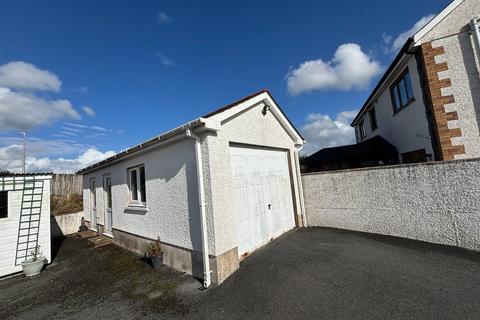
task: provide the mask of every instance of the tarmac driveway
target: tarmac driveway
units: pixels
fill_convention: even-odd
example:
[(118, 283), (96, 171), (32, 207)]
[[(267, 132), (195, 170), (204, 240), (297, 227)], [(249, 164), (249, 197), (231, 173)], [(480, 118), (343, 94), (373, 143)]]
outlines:
[(238, 272), (221, 286), (207, 293), (199, 318), (220, 319), (411, 319), (480, 319), (480, 254), (449, 247), (439, 246), (403, 239), (321, 228), (292, 231), (246, 259)]
[(0, 280), (0, 319), (161, 319), (165, 318), (186, 319), (480, 319), (480, 254), (457, 249), (401, 239), (327, 229), (316, 228), (292, 231), (259, 250), (243, 261), (240, 269), (219, 287), (213, 287), (204, 292), (198, 290), (200, 283), (191, 277), (166, 268), (152, 270), (136, 256), (115, 246), (93, 249), (87, 248), (83, 240), (67, 239), (62, 243), (56, 261), (39, 276), (31, 279), (17, 277)]

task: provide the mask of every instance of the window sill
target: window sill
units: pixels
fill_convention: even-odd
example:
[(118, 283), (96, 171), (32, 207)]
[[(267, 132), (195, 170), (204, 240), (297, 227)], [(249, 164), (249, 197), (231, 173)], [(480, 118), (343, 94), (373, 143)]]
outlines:
[(411, 98), (413, 99), (410, 99), (406, 105), (396, 110), (394, 108), (393, 116), (394, 116), (405, 109), (411, 104), (415, 101), (415, 98)]
[(130, 205), (124, 209), (124, 212), (129, 213), (139, 213), (137, 214), (147, 213), (149, 209), (145, 206), (141, 205), (134, 205), (132, 204)]

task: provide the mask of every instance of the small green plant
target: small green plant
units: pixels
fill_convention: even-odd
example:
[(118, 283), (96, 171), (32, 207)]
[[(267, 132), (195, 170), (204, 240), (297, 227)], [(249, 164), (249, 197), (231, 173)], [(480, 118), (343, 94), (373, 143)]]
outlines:
[(38, 260), (39, 258), (43, 256), (43, 252), (39, 249), (41, 248), (40, 245), (36, 245), (35, 248), (30, 251), (30, 254), (32, 258), (32, 262), (34, 262)]
[(148, 257), (153, 257), (160, 256), (162, 252), (162, 248), (161, 243), (159, 239), (157, 239), (157, 240), (149, 244), (147, 247), (145, 254)]

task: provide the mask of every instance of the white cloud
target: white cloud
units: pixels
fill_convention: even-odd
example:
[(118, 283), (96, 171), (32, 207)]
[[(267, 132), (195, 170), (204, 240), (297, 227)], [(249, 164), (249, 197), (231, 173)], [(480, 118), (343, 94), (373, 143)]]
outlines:
[(61, 131), (60, 134), (65, 136), (76, 137), (78, 136), (78, 134), (74, 132), (68, 131)]
[[(26, 159), (26, 172), (44, 172), (67, 173), (72, 173), (80, 169), (114, 155), (116, 153), (112, 151), (103, 152), (99, 151), (94, 148), (89, 148), (78, 156), (73, 158), (66, 158), (62, 157), (56, 158), (51, 158), (47, 156), (38, 156), (32, 155), (30, 147), (26, 150), (29, 154)], [(22, 162), (21, 158), (22, 152), (22, 148), (21, 143), (0, 148), (0, 169), (13, 171), (16, 172), (21, 172)]]
[(162, 65), (167, 66), (174, 66), (175, 64), (172, 60), (160, 52), (157, 52), (156, 55), (160, 58)]
[(88, 106), (85, 106), (82, 108), (86, 115), (90, 116), (92, 117), (96, 115), (96, 113), (94, 109)]
[(349, 111), (343, 111), (338, 114), (334, 121), (330, 116), (317, 113), (315, 114), (309, 114), (306, 119), (306, 124), (302, 126), (301, 131), (307, 142), (305, 146), (302, 150), (302, 153), (308, 155), (312, 154), (317, 151), (324, 148), (345, 145), (355, 143), (355, 137), (354, 130), (350, 125), (350, 123), (358, 112), (358, 110), (353, 110)]
[(172, 20), (171, 17), (169, 17), (166, 13), (162, 12), (158, 12), (157, 18), (158, 16), (158, 22), (162, 24), (170, 22)]
[[(81, 137), (90, 138), (95, 138), (99, 137), (106, 136), (115, 132), (115, 130), (99, 126), (93, 125), (87, 125), (79, 124), (68, 122), (66, 122), (66, 126), (62, 126), (62, 129), (75, 133), (83, 133)], [(72, 135), (68, 132), (63, 131), (56, 135), (61, 137), (67, 135)]]
[(84, 94), (88, 94), (88, 87), (86, 86), (79, 86), (75, 88), (74, 91), (78, 93)]
[(57, 120), (62, 118), (77, 119), (81, 119), (81, 117), (68, 100), (47, 100), (35, 95), (23, 92), (16, 92), (4, 87), (0, 87), (0, 131), (17, 130), (27, 130), (45, 124), (50, 124)]
[(113, 130), (112, 129), (108, 129), (103, 127), (97, 126), (91, 126), (90, 128), (97, 131), (104, 132), (113, 132)]
[(398, 52), (406, 42), (408, 38), (416, 33), (425, 25), (432, 19), (436, 16), (433, 14), (425, 16), (420, 19), (409, 29), (401, 33), (392, 41), (393, 37), (389, 36), (384, 33), (382, 36), (386, 45), (392, 45), (388, 48), (390, 52)]
[(85, 128), (89, 128), (88, 127), (87, 125), (79, 124), (68, 122), (65, 123), (69, 126), (85, 129)]
[(79, 133), (83, 132), (83, 130), (75, 127), (64, 126), (60, 127), (64, 130), (72, 132)]
[(374, 60), (366, 53), (364, 53), (359, 45), (354, 43), (347, 43), (338, 47), (333, 58), (329, 61), (324, 61), (320, 59), (316, 60), (307, 61), (303, 63), (297, 68), (290, 71), (286, 76), (287, 82), (287, 87), (290, 94), (294, 95), (315, 90), (328, 90), (337, 89), (341, 90), (360, 89), (364, 89), (368, 87), (373, 77), (377, 76), (382, 70), (380, 63)]
[(59, 91), (62, 83), (56, 75), (47, 70), (41, 70), (32, 64), (19, 61), (15, 61), (0, 66), (0, 86), (8, 87), (12, 89), (29, 90), (54, 91)]
[[(83, 152), (87, 148), (83, 145), (78, 143), (74, 140), (67, 140), (63, 139), (59, 140), (46, 140), (30, 136), (27, 135), (27, 154), (34, 156), (40, 157), (49, 156), (61, 156)], [(22, 145), (24, 139), (19, 136), (0, 136), (0, 147), (7, 147), (13, 145)], [(70, 137), (67, 139), (71, 139)]]

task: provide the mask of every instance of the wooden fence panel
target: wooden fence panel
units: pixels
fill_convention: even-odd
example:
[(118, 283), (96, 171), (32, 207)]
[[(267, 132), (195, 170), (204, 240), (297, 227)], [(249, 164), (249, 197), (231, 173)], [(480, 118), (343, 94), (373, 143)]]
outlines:
[(71, 174), (53, 174), (51, 186), (51, 194), (58, 196), (65, 196), (71, 194), (75, 194), (82, 195), (83, 180), (81, 175)]

